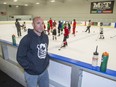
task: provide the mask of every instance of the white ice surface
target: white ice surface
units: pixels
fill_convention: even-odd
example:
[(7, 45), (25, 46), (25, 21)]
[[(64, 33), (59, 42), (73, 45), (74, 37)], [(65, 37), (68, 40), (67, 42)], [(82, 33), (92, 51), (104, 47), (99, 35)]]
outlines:
[[(53, 34), (49, 35), (49, 52), (52, 53), (60, 55), (73, 59), (85, 62), (91, 64), (92, 62), (93, 52), (94, 52), (97, 45), (98, 45), (99, 58), (98, 65), (99, 66), (100, 66), (101, 58), (102, 53), (106, 51), (107, 52), (109, 53), (108, 68), (116, 71), (116, 58), (115, 60), (116, 56), (115, 54), (116, 52), (116, 37), (110, 38), (111, 37), (116, 35), (116, 28), (110, 28), (104, 27), (104, 33), (105, 39), (101, 40), (100, 38), (99, 40), (99, 27), (96, 27), (92, 26), (91, 29), (91, 33), (83, 32), (86, 30), (86, 26), (77, 26), (77, 30), (75, 30), (79, 32), (76, 32), (76, 36), (73, 36), (71, 32), (68, 40), (68, 46), (66, 48), (62, 48), (60, 51), (58, 50), (60, 47), (62, 43), (63, 37), (63, 35), (62, 35), (58, 37), (57, 36), (57, 40), (52, 40), (52, 35)], [(16, 40), (18, 44), (20, 40), (26, 33), (27, 35), (27, 32), (24, 32), (22, 29), (22, 37), (17, 37), (17, 33), (16, 28), (14, 24), (0, 24), (0, 39), (3, 39), (11, 42), (12, 40), (12, 34), (15, 34), (16, 36)], [(32, 26), (31, 24), (27, 24), (27, 28), (32, 28)]]

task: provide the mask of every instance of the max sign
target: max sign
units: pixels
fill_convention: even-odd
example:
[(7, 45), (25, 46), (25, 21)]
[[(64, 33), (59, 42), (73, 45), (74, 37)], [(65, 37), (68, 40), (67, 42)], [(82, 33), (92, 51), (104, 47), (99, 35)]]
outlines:
[(93, 14), (106, 14), (113, 13), (113, 11), (114, 1), (101, 1), (99, 2), (91, 2), (91, 8), (90, 13)]

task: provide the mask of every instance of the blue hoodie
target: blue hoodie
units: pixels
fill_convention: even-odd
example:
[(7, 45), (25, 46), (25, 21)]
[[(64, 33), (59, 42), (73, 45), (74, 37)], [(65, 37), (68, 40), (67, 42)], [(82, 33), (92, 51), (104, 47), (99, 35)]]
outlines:
[(17, 53), (17, 59), (18, 63), (22, 66), (27, 73), (34, 75), (38, 75), (45, 71), (47, 67), (48, 67), (49, 63), (48, 47), (49, 41), (48, 36), (46, 34), (42, 33), (41, 36), (38, 36), (32, 29), (28, 29), (28, 34), (23, 37), (20, 42)]

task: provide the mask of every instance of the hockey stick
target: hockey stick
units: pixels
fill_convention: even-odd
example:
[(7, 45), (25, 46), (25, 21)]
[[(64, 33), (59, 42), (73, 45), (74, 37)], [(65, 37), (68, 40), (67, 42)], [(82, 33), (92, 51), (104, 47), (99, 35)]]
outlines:
[(113, 38), (116, 37), (116, 35), (113, 36), (109, 38)]
[(99, 33), (96, 39), (96, 41), (97, 41), (99, 37)]
[(57, 50), (61, 50), (62, 47), (61, 47)]
[(64, 37), (63, 42), (61, 44), (60, 48), (57, 50), (61, 50), (61, 48), (65, 48), (63, 47), (67, 46), (67, 42), (66, 39), (70, 37)]
[(63, 42), (62, 41), (60, 48), (57, 50), (61, 50), (62, 46), (63, 46)]
[[(57, 50), (61, 50), (61, 48), (65, 48), (67, 45), (65, 43), (65, 46), (63, 41), (61, 45), (61, 47)], [(67, 43), (67, 42), (66, 41), (66, 43)]]

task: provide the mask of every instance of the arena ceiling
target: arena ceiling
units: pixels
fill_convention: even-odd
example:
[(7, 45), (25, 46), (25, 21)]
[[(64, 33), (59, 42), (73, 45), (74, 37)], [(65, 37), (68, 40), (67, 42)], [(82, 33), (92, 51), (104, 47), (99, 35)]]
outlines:
[(73, 2), (75, 1), (80, 2), (80, 1), (83, 2), (87, 1), (88, 2), (102, 1), (112, 1), (110, 0), (0, 0), (0, 4), (8, 5), (12, 5), (23, 6), (33, 6), (37, 4), (43, 4), (44, 5), (48, 3), (52, 3), (55, 2), (53, 3), (61, 2), (59, 3)]

